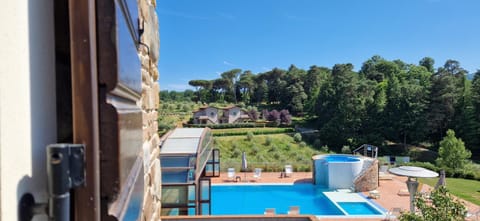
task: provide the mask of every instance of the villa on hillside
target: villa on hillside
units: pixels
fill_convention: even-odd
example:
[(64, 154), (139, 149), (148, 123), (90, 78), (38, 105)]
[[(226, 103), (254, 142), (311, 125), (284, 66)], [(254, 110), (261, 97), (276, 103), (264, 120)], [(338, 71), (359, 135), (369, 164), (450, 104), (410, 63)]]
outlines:
[(254, 120), (249, 116), (247, 112), (239, 107), (235, 106), (228, 107), (224, 108), (217, 108), (207, 106), (209, 107), (203, 107), (198, 110), (193, 112), (193, 124), (219, 124), (236, 123), (240, 123), (252, 121)]

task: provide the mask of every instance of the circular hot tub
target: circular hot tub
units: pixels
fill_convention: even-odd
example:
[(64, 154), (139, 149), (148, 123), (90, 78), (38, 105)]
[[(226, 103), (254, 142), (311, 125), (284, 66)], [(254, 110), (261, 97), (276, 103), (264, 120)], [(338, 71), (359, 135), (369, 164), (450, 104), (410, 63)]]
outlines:
[(312, 157), (313, 163), (313, 178), (315, 184), (326, 187), (330, 189), (338, 189), (349, 188), (353, 187), (354, 181), (361, 172), (363, 168), (364, 164), (364, 160), (362, 157), (353, 155), (333, 154), (327, 154), (325, 155), (317, 155)]

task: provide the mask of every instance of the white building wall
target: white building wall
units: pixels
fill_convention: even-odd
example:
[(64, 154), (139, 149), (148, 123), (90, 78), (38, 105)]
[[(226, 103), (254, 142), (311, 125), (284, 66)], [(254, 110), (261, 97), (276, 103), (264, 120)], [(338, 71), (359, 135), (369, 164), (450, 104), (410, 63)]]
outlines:
[[(0, 121), (0, 221), (18, 220), (18, 203), (23, 194), (28, 192), (33, 194), (37, 202), (47, 202), (45, 154), (45, 145), (56, 142), (55, 75), (53, 13), (53, 0), (35, 0), (33, 1), (3, 1), (0, 10), (3, 19), (0, 20)], [(44, 220), (44, 216), (38, 216), (33, 220)]]

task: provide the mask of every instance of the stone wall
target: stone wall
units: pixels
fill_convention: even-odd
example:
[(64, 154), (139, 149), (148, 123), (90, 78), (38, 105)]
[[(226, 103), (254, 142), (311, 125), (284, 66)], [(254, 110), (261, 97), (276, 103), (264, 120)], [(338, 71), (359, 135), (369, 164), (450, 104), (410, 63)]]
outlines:
[(378, 160), (374, 159), (373, 163), (366, 170), (361, 176), (357, 178), (354, 182), (355, 191), (358, 192), (362, 192), (374, 190), (378, 188)]
[(157, 132), (158, 124), (157, 120), (158, 114), (157, 110), (159, 105), (159, 87), (158, 80), (159, 76), (157, 64), (159, 57), (159, 43), (158, 20), (155, 10), (156, 4), (155, 0), (138, 0), (139, 14), (140, 19), (139, 24), (139, 28), (143, 31), (140, 37), (141, 44), (139, 54), (142, 65), (142, 92), (141, 105), (143, 112), (143, 143), (145, 177), (145, 192), (143, 204), (142, 221), (155, 221), (160, 220), (161, 201), (161, 174), (159, 158), (159, 137)]

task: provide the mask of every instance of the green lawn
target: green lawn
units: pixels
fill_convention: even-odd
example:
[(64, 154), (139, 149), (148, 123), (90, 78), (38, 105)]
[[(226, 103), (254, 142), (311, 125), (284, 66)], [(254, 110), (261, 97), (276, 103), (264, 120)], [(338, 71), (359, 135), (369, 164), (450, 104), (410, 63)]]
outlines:
[(273, 134), (271, 135), (255, 135), (252, 140), (249, 141), (246, 136), (215, 137), (215, 142), (220, 151), (222, 170), (225, 170), (229, 167), (234, 167), (238, 170), (240, 169), (242, 152), (246, 151), (249, 168), (250, 169), (257, 167), (263, 168), (264, 171), (273, 171), (278, 172), (283, 170), (284, 165), (289, 164), (293, 166), (295, 171), (311, 171), (311, 158), (312, 156), (320, 153), (304, 143), (302, 144), (296, 143), (291, 136), (284, 134)]
[[(458, 197), (473, 203), (480, 206), (480, 181), (471, 180), (456, 178), (447, 178), (446, 181), (447, 185), (447, 189), (454, 195)], [(422, 178), (418, 181), (434, 187), (438, 180), (438, 178)]]

